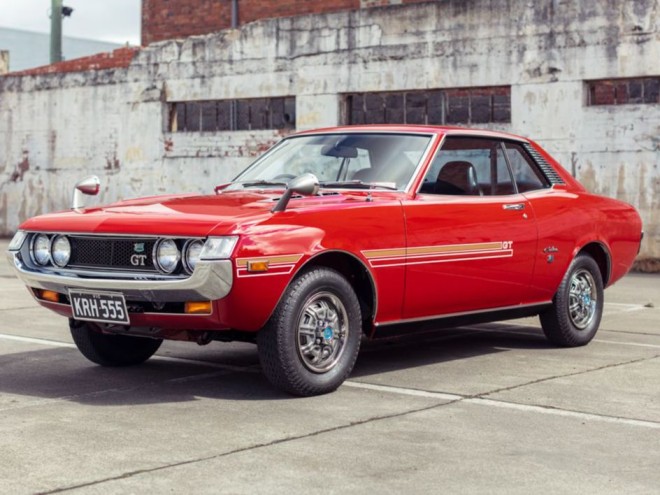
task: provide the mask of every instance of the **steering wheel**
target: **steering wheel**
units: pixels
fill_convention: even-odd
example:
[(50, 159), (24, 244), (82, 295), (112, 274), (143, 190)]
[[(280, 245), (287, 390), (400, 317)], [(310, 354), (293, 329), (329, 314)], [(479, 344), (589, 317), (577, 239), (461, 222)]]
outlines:
[(274, 180), (281, 179), (285, 179), (289, 180), (295, 178), (295, 175), (291, 174), (279, 174), (272, 179)]

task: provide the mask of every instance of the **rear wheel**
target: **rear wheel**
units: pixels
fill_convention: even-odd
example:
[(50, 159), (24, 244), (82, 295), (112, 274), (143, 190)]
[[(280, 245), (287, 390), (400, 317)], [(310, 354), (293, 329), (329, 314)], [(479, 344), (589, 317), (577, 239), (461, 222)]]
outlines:
[(102, 333), (98, 327), (92, 323), (70, 319), (69, 324), (72, 337), (78, 349), (86, 358), (95, 363), (104, 366), (128, 366), (142, 363), (151, 357), (160, 347), (163, 340), (140, 337), (108, 334)]
[(301, 275), (290, 285), (268, 323), (258, 334), (257, 339), (260, 360), (263, 371), (269, 381), (279, 388), (295, 395), (308, 396), (331, 392), (341, 385), (351, 372), (358, 354), (361, 338), (361, 317), (359, 302), (352, 287), (342, 275), (335, 271), (324, 267), (317, 267)]
[(590, 342), (597, 332), (601, 319), (604, 303), (602, 278), (598, 265), (589, 255), (580, 254), (573, 261), (563, 279), (553, 300), (553, 307), (539, 316), (545, 334), (550, 341), (560, 346), (571, 347), (584, 345)]

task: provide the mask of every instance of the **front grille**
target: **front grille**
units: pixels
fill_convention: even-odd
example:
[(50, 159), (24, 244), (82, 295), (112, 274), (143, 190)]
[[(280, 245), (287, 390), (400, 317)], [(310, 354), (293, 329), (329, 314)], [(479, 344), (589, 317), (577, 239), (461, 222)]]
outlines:
[(121, 238), (99, 237), (69, 236), (73, 253), (67, 267), (91, 269), (100, 268), (126, 271), (157, 272), (153, 262), (153, 248), (157, 239), (149, 238)]

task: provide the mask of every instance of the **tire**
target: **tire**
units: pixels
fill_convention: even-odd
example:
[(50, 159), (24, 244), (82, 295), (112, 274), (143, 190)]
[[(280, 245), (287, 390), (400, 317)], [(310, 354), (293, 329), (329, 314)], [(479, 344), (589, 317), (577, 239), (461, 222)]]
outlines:
[(316, 267), (302, 274), (290, 284), (266, 326), (257, 335), (258, 352), (262, 370), (269, 381), (278, 388), (296, 396), (312, 396), (332, 392), (345, 381), (353, 369), (359, 350), (362, 331), (360, 305), (353, 288), (344, 277), (334, 270), (323, 267)]
[(552, 343), (564, 347), (574, 347), (586, 345), (592, 340), (598, 329), (602, 315), (604, 301), (602, 277), (597, 263), (588, 254), (579, 254), (570, 265), (553, 299), (553, 306), (547, 311), (540, 314), (541, 325), (546, 336)]
[(69, 324), (72, 337), (79, 351), (89, 360), (99, 365), (112, 367), (136, 365), (145, 362), (157, 351), (163, 340), (140, 337), (121, 335), (103, 334), (98, 327), (92, 323), (70, 319)]

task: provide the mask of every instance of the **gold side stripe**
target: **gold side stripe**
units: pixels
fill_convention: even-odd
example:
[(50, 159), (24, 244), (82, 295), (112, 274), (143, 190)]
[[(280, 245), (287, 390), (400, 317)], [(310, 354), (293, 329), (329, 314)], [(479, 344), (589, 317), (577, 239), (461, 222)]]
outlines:
[(284, 255), (282, 256), (268, 256), (264, 257), (244, 258), (240, 258), (236, 260), (237, 267), (247, 267), (248, 262), (260, 262), (267, 261), (269, 265), (285, 263), (290, 263), (294, 264), (298, 262), (304, 255)]
[(378, 258), (385, 258), (405, 256), (442, 254), (451, 253), (459, 254), (483, 251), (502, 250), (504, 247), (502, 242), (490, 242), (486, 243), (458, 244), (453, 245), (431, 246), (425, 246), (408, 248), (380, 249), (362, 251), (363, 255), (370, 260)]
[(397, 249), (382, 249), (374, 250), (362, 251), (366, 258), (370, 259), (377, 258), (386, 257), (405, 256), (406, 252), (406, 248), (399, 248)]
[(451, 252), (461, 253), (475, 251), (480, 251), (502, 249), (502, 242), (492, 242), (490, 243), (463, 244), (457, 245), (431, 246), (409, 248), (407, 251), (407, 255), (427, 254), (441, 254)]

